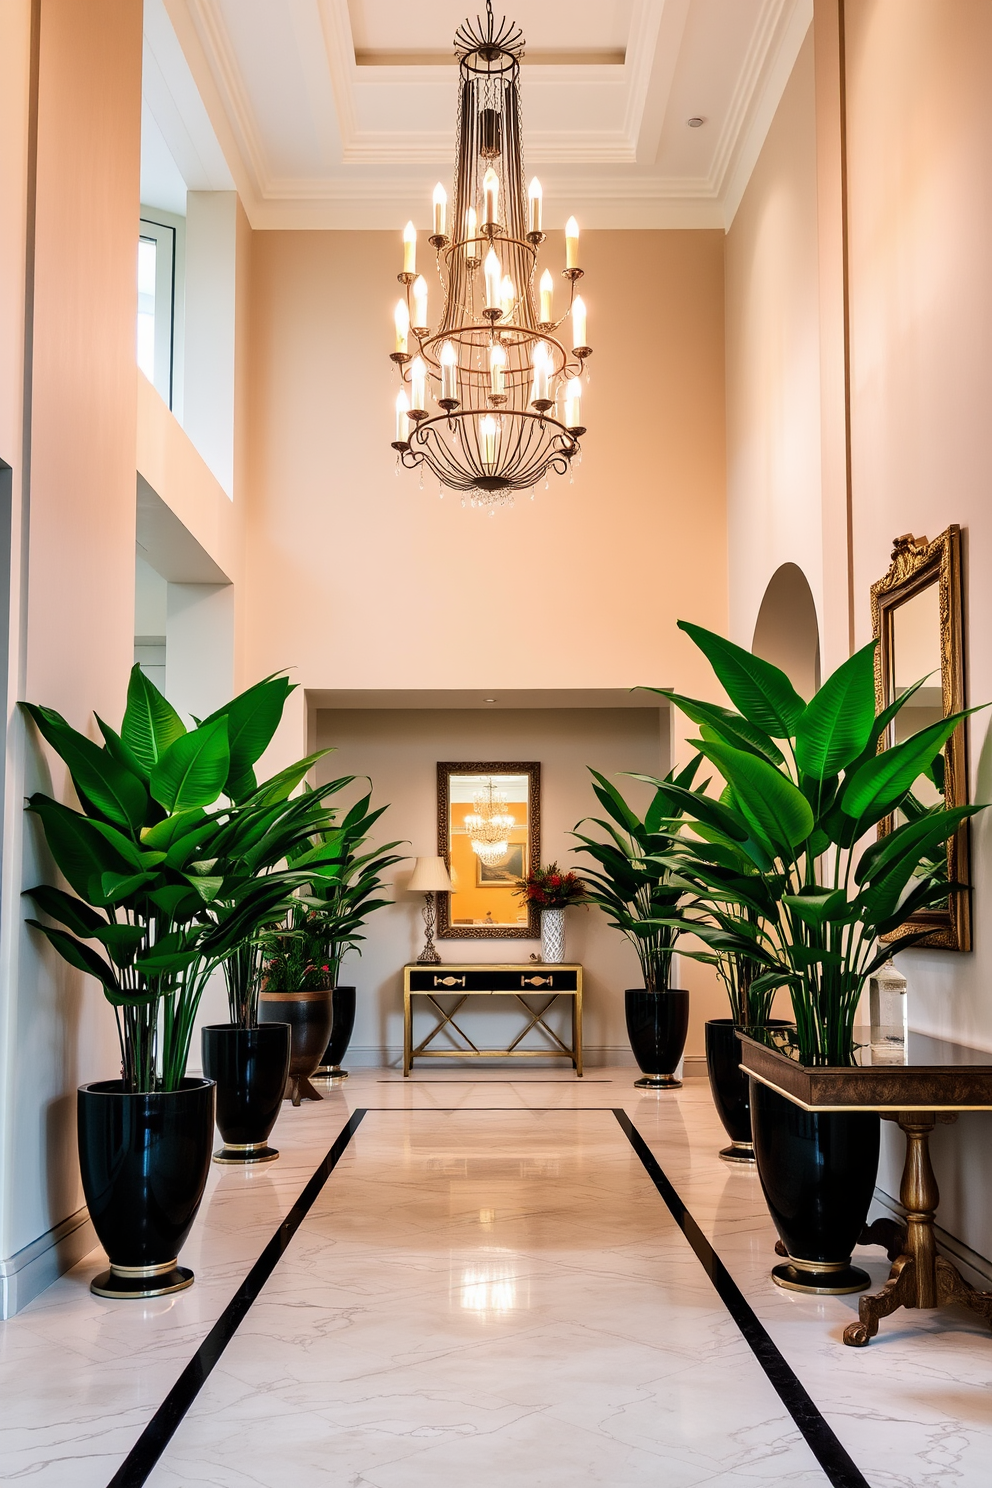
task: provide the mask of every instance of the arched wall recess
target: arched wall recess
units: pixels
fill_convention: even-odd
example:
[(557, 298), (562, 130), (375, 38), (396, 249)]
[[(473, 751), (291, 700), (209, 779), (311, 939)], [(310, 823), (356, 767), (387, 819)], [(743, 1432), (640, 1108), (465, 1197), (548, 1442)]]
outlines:
[(815, 603), (806, 577), (796, 564), (789, 562), (780, 566), (769, 582), (762, 600), (755, 626), (751, 651), (777, 666), (787, 674), (801, 696), (808, 700), (820, 685), (820, 643)]

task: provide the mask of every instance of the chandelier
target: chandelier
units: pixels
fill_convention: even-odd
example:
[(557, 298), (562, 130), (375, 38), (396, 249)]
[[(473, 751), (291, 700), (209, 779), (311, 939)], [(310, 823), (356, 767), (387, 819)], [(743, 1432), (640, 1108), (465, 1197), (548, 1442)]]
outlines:
[(444, 487), (471, 494), (472, 505), (501, 504), (553, 472), (564, 475), (581, 446), (581, 375), (588, 355), (585, 306), (575, 287), (581, 276), (578, 227), (573, 216), (566, 225), (567, 304), (555, 304), (554, 279), (546, 267), (536, 286), (538, 250), (544, 241), (542, 188), (536, 177), (525, 190), (518, 83), (524, 42), (520, 28), (504, 19), (497, 28), (489, 0), (485, 23), (464, 21), (454, 40), (460, 75), (453, 206), (449, 217), (447, 193), (439, 182), (433, 195), (433, 246), (441, 291), (441, 312), (432, 329), (428, 280), (417, 271), (417, 233), (411, 221), (404, 230), (403, 270), (398, 277), (405, 294), (396, 306), (394, 360), (404, 383), (397, 397), (395, 450), (405, 468), (427, 467)]
[(507, 810), (507, 800), (504, 794), (495, 788), (494, 782), (490, 779), (482, 791), (473, 796), (474, 813), (466, 813), (464, 820), (465, 829), (470, 834), (470, 846), (482, 862), (491, 867), (497, 866), (506, 861), (509, 855), (509, 834), (515, 826), (515, 819)]

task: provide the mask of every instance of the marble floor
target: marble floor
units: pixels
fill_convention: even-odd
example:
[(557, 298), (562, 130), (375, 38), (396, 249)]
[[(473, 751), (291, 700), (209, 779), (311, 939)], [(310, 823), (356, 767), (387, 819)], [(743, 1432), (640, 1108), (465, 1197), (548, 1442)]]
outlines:
[[(427, 1065), (406, 1082), (390, 1070), (356, 1072), (320, 1103), (284, 1109), (273, 1138), (283, 1157), (258, 1170), (215, 1169), (184, 1258), (198, 1276), (189, 1292), (149, 1303), (115, 1303), (91, 1296), (87, 1284), (104, 1261), (96, 1252), (0, 1329), (0, 1479), (48, 1488), (177, 1488), (182, 1485), (252, 1488), (428, 1488), (655, 1488), (833, 1484), (840, 1488), (985, 1488), (992, 1477), (992, 1339), (967, 1313), (899, 1313), (864, 1351), (840, 1344), (857, 1298), (817, 1299), (781, 1291), (769, 1281), (774, 1236), (754, 1173), (719, 1161), (722, 1135), (703, 1079), (661, 1096), (635, 1091), (631, 1069), (592, 1070), (582, 1082), (557, 1071), (434, 1071)], [(252, 1305), (211, 1356), (216, 1361), (170, 1437), (155, 1414), (212, 1331), (353, 1112), (362, 1114), (336, 1165)], [(796, 1388), (777, 1391), (698, 1257), (708, 1242), (749, 1305), (755, 1328)], [(624, 1111), (705, 1238), (692, 1248), (615, 1113)], [(888, 1270), (881, 1250), (865, 1250), (859, 1259), (880, 1283)], [(806, 1391), (805, 1436), (787, 1407)]]

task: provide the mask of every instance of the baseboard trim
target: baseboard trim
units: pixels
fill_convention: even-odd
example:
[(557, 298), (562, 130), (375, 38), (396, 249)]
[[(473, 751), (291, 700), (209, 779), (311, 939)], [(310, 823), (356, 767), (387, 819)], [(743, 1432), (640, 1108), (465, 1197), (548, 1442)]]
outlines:
[[(935, 1224), (934, 1233), (938, 1249), (957, 1265), (968, 1282), (982, 1290), (992, 1288), (992, 1261), (973, 1250), (962, 1241)], [(876, 1187), (873, 1199), (897, 1219), (905, 1220), (906, 1211), (898, 1200)]]
[(0, 1318), (5, 1319), (12, 1317), (99, 1244), (87, 1210), (83, 1207), (8, 1258), (0, 1260)]

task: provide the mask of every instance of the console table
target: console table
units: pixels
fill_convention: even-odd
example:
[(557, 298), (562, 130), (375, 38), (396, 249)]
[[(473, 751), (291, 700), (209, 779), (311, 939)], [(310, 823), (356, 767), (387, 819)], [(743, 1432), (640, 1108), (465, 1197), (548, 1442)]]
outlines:
[[(409, 1075), (415, 1058), (424, 1055), (443, 1058), (550, 1057), (570, 1059), (577, 1076), (582, 1077), (582, 967), (577, 964), (528, 963), (516, 964), (407, 964), (404, 969), (404, 1077)], [(469, 998), (502, 996), (516, 999), (526, 1015), (527, 1022), (505, 1049), (480, 1049), (455, 1019)], [(561, 997), (571, 998), (571, 1046), (567, 1045), (544, 1020), (551, 1007)], [(440, 1020), (414, 1048), (413, 1039), (413, 998), (423, 996)], [(542, 1048), (520, 1048), (523, 1038), (534, 1028), (545, 1035), (550, 1045)], [(461, 1039), (461, 1045), (451, 1049), (430, 1048), (442, 1030)], [(452, 1001), (454, 1005), (445, 1009), (441, 999)], [(540, 1000), (541, 1007), (531, 1005)]]
[(753, 1079), (763, 1083), (808, 1112), (865, 1110), (898, 1122), (908, 1142), (899, 1198), (906, 1213), (905, 1226), (883, 1218), (867, 1228), (861, 1242), (884, 1244), (893, 1263), (888, 1281), (879, 1293), (860, 1296), (859, 1321), (845, 1328), (844, 1344), (864, 1347), (877, 1332), (880, 1320), (900, 1308), (933, 1308), (959, 1302), (992, 1322), (992, 1292), (980, 1292), (971, 1287), (949, 1261), (936, 1253), (933, 1224), (940, 1196), (929, 1154), (929, 1136), (937, 1122), (952, 1123), (961, 1111), (992, 1110), (992, 1054), (921, 1034), (909, 1033), (903, 1063), (874, 1062), (870, 1046), (859, 1049), (852, 1067), (813, 1067), (802, 1065), (794, 1053), (742, 1033), (742, 1069)]

